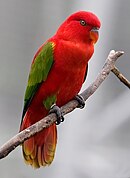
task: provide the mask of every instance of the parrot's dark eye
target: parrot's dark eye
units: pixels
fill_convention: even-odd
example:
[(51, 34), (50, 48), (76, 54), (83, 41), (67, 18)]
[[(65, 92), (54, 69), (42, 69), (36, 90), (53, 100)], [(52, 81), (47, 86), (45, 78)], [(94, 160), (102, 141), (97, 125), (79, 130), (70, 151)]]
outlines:
[(85, 20), (80, 20), (80, 24), (83, 26), (86, 26), (87, 24)]

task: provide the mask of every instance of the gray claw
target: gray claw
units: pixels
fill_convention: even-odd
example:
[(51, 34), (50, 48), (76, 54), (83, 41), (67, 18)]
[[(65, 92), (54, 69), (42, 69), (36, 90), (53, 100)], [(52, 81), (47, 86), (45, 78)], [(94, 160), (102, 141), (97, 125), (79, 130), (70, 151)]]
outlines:
[(81, 109), (83, 109), (85, 106), (85, 102), (84, 98), (80, 95), (79, 94), (75, 96), (75, 98), (78, 102), (79, 105), (77, 106)]
[(58, 125), (65, 120), (64, 119), (64, 118), (59, 107), (55, 104), (53, 104), (50, 109), (49, 113), (55, 113), (57, 118), (56, 123), (55, 121), (56, 125)]

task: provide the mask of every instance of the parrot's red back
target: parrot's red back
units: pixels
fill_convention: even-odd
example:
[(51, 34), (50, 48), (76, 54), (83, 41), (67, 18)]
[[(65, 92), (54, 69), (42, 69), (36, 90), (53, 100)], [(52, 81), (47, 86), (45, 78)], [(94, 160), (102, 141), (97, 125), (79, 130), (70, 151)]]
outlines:
[[(81, 11), (71, 15), (59, 28), (55, 35), (51, 38), (40, 48), (36, 54), (32, 63), (31, 70), (29, 76), (28, 83), (25, 94), (24, 103), (23, 118), (21, 124), (20, 131), (21, 131), (45, 117), (48, 113), (51, 106), (55, 103), (60, 107), (65, 104), (76, 96), (79, 92), (84, 81), (86, 77), (88, 66), (88, 62), (92, 55), (94, 51), (94, 45), (98, 39), (98, 30), (100, 27), (100, 22), (98, 18), (93, 14), (89, 12)], [(42, 166), (50, 165), (54, 158), (57, 140), (57, 134), (56, 125), (55, 123), (27, 140), (22, 144), (24, 158), (26, 163), (31, 165), (35, 168)]]

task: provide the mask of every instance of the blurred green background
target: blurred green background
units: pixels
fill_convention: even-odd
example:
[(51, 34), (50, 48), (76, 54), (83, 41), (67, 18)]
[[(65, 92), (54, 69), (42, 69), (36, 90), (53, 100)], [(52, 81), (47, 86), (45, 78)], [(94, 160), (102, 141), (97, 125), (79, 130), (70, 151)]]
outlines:
[[(60, 24), (64, 21), (67, 16), (76, 11), (83, 10), (94, 12), (100, 19), (102, 23), (99, 40), (95, 47), (95, 52), (89, 64), (89, 71), (87, 80), (82, 88), (87, 87), (95, 78), (100, 70), (108, 54), (111, 49), (120, 50), (125, 50), (125, 55), (115, 64), (130, 81), (130, 0), (111, 0), (107, 1), (101, 0), (97, 1), (93, 0), (72, 0), (68, 1), (64, 0), (38, 0), (40, 1), (32, 0), (0, 0), (0, 146), (4, 143), (18, 132), (20, 123), (23, 104), (23, 99), (29, 70), (32, 59), (39, 46), (47, 39), (53, 35)], [(72, 113), (66, 116), (67, 118), (64, 123), (58, 126), (58, 141), (56, 153), (54, 161), (51, 166), (34, 171), (31, 167), (24, 165), (20, 146), (7, 157), (0, 161), (0, 178), (36, 178), (34, 177), (43, 178), (43, 177), (54, 178), (126, 178), (130, 177), (130, 95), (129, 90), (122, 84), (118, 80), (112, 73), (109, 76), (93, 96), (87, 101), (85, 109), (81, 111), (78, 109)]]

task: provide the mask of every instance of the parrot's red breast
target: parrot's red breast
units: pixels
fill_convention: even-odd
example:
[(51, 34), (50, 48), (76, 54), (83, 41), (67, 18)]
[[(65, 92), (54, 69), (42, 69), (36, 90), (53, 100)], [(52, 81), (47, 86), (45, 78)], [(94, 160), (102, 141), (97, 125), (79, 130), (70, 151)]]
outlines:
[[(35, 123), (47, 115), (52, 104), (56, 103), (59, 107), (63, 105), (76, 96), (80, 90), (85, 78), (88, 62), (92, 55), (94, 51), (94, 45), (98, 38), (98, 30), (100, 27), (100, 21), (93, 13), (81, 11), (71, 15), (59, 28), (54, 36), (41, 46), (34, 58), (32, 64), (27, 87), (25, 94), (25, 100), (22, 123), (21, 124), (20, 131), (26, 128)], [(54, 157), (57, 140), (57, 135), (56, 126), (54, 123), (53, 125), (37, 134), (23, 143), (22, 145), (24, 158), (27, 164), (29, 164), (36, 168), (48, 165), (52, 162)]]

